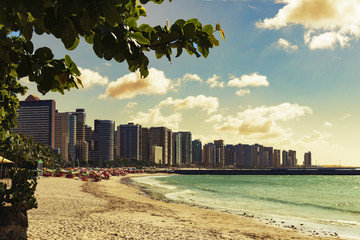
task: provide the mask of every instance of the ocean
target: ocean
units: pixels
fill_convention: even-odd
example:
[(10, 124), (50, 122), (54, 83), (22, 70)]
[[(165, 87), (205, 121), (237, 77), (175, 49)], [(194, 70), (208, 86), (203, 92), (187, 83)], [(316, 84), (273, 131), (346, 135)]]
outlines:
[(142, 177), (133, 179), (134, 184), (138, 185), (154, 196), (172, 201), (209, 208), (234, 214), (251, 216), (285, 227), (292, 227), (305, 232), (311, 232), (321, 235), (338, 234), (341, 238), (360, 239), (360, 176), (287, 176), (233, 175), (229, 176), (209, 175), (171, 175), (167, 176), (156, 176)]

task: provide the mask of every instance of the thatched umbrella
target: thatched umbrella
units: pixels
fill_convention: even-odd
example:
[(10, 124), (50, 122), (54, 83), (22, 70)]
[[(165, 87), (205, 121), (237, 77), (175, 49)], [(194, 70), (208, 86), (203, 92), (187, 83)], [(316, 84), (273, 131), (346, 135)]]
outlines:
[(2, 174), (3, 164), (11, 164), (9, 163), (13, 164), (14, 162), (10, 160), (5, 158), (5, 157), (0, 156), (0, 178), (2, 178)]

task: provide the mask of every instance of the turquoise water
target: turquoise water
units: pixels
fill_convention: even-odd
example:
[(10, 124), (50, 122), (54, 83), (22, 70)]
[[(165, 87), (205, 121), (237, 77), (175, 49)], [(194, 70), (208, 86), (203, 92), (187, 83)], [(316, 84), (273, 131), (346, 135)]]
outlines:
[(221, 211), (225, 211), (235, 214), (242, 214), (253, 215), (262, 219), (272, 219), (282, 226), (293, 225), (304, 231), (315, 231), (321, 234), (336, 233), (345, 238), (360, 239), (360, 176), (247, 176), (242, 175), (230, 176), (206, 175), (172, 175), (174, 176), (136, 178), (135, 181), (150, 191), (163, 196), (168, 199), (210, 208)]

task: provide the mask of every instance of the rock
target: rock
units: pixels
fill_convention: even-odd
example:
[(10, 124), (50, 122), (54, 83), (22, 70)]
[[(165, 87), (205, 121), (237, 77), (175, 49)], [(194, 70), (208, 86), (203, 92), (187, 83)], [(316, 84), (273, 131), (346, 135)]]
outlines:
[(13, 207), (4, 206), (0, 207), (0, 240), (27, 239), (27, 235), (28, 219), (26, 215), (21, 211), (17, 208)]

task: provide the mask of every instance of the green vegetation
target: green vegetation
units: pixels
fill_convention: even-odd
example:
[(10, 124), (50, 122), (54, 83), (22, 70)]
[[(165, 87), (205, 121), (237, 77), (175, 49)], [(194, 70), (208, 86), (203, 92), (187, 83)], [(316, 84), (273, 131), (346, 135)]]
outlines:
[(3, 183), (0, 183), (0, 207), (8, 203), (15, 207), (19, 209), (26, 215), (26, 211), (33, 208), (37, 208), (37, 204), (36, 199), (34, 195), (37, 184), (36, 178), (33, 178), (33, 171), (26, 169), (17, 169), (12, 168), (9, 173), (12, 180), (12, 184), (10, 189), (7, 189), (7, 185)]
[(39, 92), (45, 94), (50, 91), (61, 92), (82, 86), (79, 77), (80, 73), (76, 65), (68, 54), (62, 59), (55, 59), (51, 50), (47, 47), (34, 48), (32, 37), (34, 32), (39, 35), (46, 33), (52, 35), (61, 40), (67, 50), (76, 49), (81, 39), (92, 45), (95, 55), (106, 60), (114, 60), (120, 63), (126, 61), (130, 71), (139, 70), (143, 78), (148, 75), (148, 68), (149, 61), (146, 52), (153, 52), (157, 58), (166, 57), (170, 62), (173, 50), (177, 50), (175, 58), (180, 56), (184, 50), (191, 55), (207, 57), (210, 49), (220, 44), (213, 33), (218, 31), (224, 39), (224, 33), (219, 24), (214, 27), (210, 25), (203, 25), (196, 19), (185, 20), (180, 19), (170, 26), (167, 21), (164, 26), (151, 26), (145, 23), (138, 26), (137, 22), (140, 17), (146, 17), (146, 11), (144, 5), (150, 2), (161, 4), (164, 0), (106, 0), (85, 1), (80, 0), (5, 0), (0, 3), (0, 124), (0, 142), (17, 138), (10, 133), (10, 129), (16, 126), (17, 110), (19, 106), (18, 94), (25, 94), (26, 88), (19, 83), (19, 79), (26, 77), (32, 82), (36, 84)]
[[(214, 27), (210, 25), (203, 25), (196, 19), (185, 20), (180, 19), (170, 26), (168, 22), (163, 26), (152, 27), (146, 23), (138, 26), (137, 22), (140, 17), (146, 17), (146, 11), (143, 5), (149, 2), (161, 4), (164, 0), (95, 0), (91, 1), (77, 0), (2, 0), (0, 6), (0, 151), (15, 162), (17, 167), (27, 167), (28, 163), (40, 159), (44, 160), (44, 166), (55, 168), (63, 165), (58, 155), (53, 154), (51, 149), (45, 146), (36, 144), (11, 132), (12, 128), (16, 127), (17, 111), (19, 107), (18, 94), (24, 95), (27, 89), (19, 83), (19, 78), (26, 78), (37, 85), (38, 91), (43, 94), (52, 91), (64, 94), (65, 90), (82, 86), (80, 79), (80, 71), (69, 55), (65, 55), (63, 59), (55, 59), (51, 49), (47, 47), (41, 47), (35, 50), (32, 38), (34, 32), (39, 35), (47, 33), (61, 40), (66, 50), (72, 50), (77, 47), (81, 39), (92, 45), (95, 55), (108, 61), (113, 59), (120, 63), (126, 61), (130, 71), (134, 72), (138, 70), (143, 78), (149, 74), (148, 69), (149, 60), (144, 52), (153, 52), (157, 58), (166, 57), (170, 62), (173, 50), (177, 50), (175, 58), (180, 56), (184, 50), (191, 55), (207, 57), (210, 49), (220, 44), (212, 33), (219, 31), (224, 40), (224, 33), (219, 24)], [(20, 170), (12, 175), (13, 185), (12, 190), (4, 195), (3, 185), (0, 185), (0, 205), (4, 200), (26, 211), (36, 205), (33, 196), (37, 182), (32, 182), (30, 173)]]

